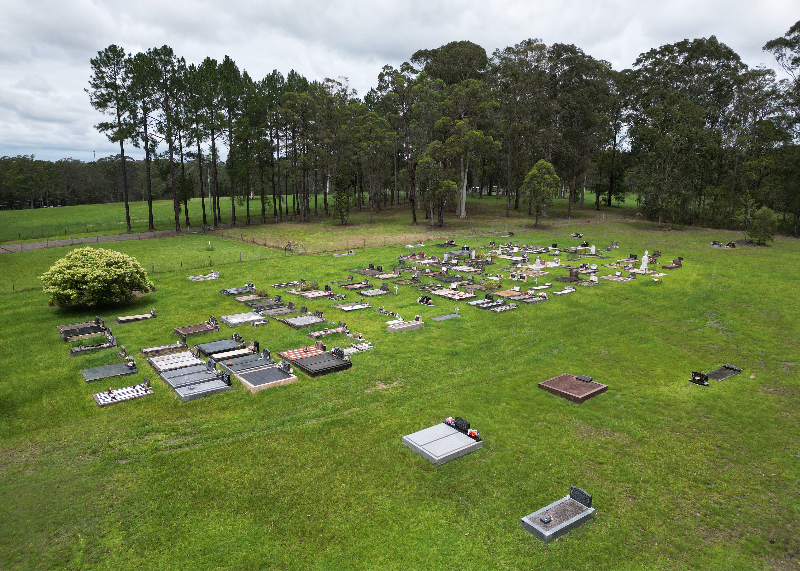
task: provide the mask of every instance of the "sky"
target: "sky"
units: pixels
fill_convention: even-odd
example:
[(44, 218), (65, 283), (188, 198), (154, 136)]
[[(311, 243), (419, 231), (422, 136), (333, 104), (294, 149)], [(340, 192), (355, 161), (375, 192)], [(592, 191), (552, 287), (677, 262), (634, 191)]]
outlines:
[[(105, 117), (91, 107), (86, 89), (91, 73), (90, 58), (113, 43), (132, 53), (167, 44), (188, 62), (198, 64), (209, 56), (221, 62), (227, 54), (256, 80), (276, 69), (285, 75), (293, 69), (311, 80), (348, 78), (350, 86), (362, 96), (377, 85), (377, 76), (384, 65), (398, 66), (419, 49), (435, 48), (453, 41), (468, 40), (484, 47), (488, 54), (533, 37), (545, 42), (574, 44), (591, 56), (608, 61), (617, 70), (631, 67), (638, 55), (661, 45), (713, 35), (736, 51), (748, 66), (777, 67), (771, 55), (760, 48), (768, 41), (784, 35), (800, 17), (797, 0), (573, 0), (546, 3), (527, 0), (419, 0), (391, 1), (327, 0), (230, 0), (224, 3), (207, 0), (56, 0), (0, 0), (0, 156), (32, 155), (45, 160), (71, 158), (88, 162), (120, 151), (93, 127)], [(125, 152), (138, 157), (136, 148)]]

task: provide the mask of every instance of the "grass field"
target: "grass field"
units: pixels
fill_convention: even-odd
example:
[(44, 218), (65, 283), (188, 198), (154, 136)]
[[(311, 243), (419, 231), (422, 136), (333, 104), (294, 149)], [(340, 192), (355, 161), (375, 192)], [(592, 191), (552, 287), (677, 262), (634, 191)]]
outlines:
[[(580, 226), (586, 240), (601, 247), (619, 240), (618, 257), (660, 249), (666, 261), (682, 255), (685, 264), (658, 283), (645, 279), (624, 283), (611, 282), (498, 315), (459, 304), (463, 318), (437, 323), (429, 317), (453, 311), (455, 304), (436, 297), (432, 309), (415, 304), (418, 291), (408, 286), (372, 302), (410, 318), (420, 313), (426, 327), (403, 334), (385, 334), (385, 318), (372, 310), (346, 314), (323, 302), (302, 302), (364, 334), (376, 350), (354, 356), (351, 370), (272, 389), (252, 395), (235, 380), (233, 391), (183, 404), (139, 357), (139, 375), (86, 384), (79, 370), (118, 361), (114, 350), (70, 358), (55, 326), (92, 318), (98, 311), (70, 312), (49, 307), (36, 278), (69, 248), (1, 255), (0, 352), (5, 371), (0, 384), (0, 569), (800, 569), (800, 420), (798, 267), (800, 241), (780, 238), (767, 248), (710, 249), (709, 241), (739, 239), (741, 234), (700, 229), (661, 231), (646, 222), (607, 221)], [(386, 224), (387, 247), (378, 246), (378, 230), (357, 219), (354, 234), (375, 245), (347, 257), (295, 255), (251, 243), (291, 239), (325, 250), (326, 231), (310, 223), (250, 228), (250, 243), (207, 234), (115, 243), (112, 248), (138, 257), (158, 289), (126, 307), (99, 310), (105, 319), (158, 309), (157, 319), (112, 327), (128, 353), (177, 340), (171, 328), (245, 310), (218, 290), (253, 282), (257, 287), (303, 278), (324, 282), (344, 279), (351, 269), (373, 263), (391, 267), (410, 231), (407, 226)], [(403, 446), (400, 437), (442, 421), (447, 416), (464, 416), (483, 434), (484, 449), (436, 468)], [(565, 495), (573, 484), (594, 494), (595, 519), (545, 546), (520, 527), (519, 518)], [(189, 340), (201, 343), (238, 333), (275, 352), (311, 344), (305, 334), (273, 321), (267, 327), (228, 329)], [(564, 372), (590, 375), (610, 390), (578, 406), (549, 394), (535, 384)], [(144, 375), (152, 378), (156, 395), (100, 410), (91, 399), (92, 392), (139, 383)], [(513, 242), (576, 245), (567, 225), (516, 233)], [(703, 388), (687, 382), (692, 370), (709, 371), (728, 362), (744, 368), (743, 374)], [(222, 279), (192, 284), (185, 276), (203, 272), (210, 255)], [(327, 243), (337, 246), (344, 236), (331, 226)], [(458, 242), (480, 247), (493, 238), (476, 237)], [(347, 343), (345, 336), (332, 336), (328, 346)]]

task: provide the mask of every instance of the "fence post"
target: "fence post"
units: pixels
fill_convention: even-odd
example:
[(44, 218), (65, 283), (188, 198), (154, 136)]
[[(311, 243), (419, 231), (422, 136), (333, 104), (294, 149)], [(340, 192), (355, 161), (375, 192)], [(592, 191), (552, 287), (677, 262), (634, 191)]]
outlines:
[(243, 261), (242, 260), (242, 254), (240, 250), (239, 255), (239, 262)]
[(366, 242), (364, 237), (363, 242), (363, 247), (365, 250), (366, 246)]

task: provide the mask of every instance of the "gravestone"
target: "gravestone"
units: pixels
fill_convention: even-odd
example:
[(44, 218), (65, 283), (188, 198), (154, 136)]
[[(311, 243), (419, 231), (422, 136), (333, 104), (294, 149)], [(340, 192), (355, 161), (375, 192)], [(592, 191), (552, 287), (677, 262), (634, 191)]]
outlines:
[(590, 249), (590, 253), (591, 255), (595, 255), (596, 254), (596, 250), (595, 245), (592, 245)]
[(289, 301), (288, 304), (288, 309), (293, 310), (295, 309), (295, 304), (293, 301)]
[(595, 510), (591, 507), (592, 496), (580, 488), (572, 485), (569, 495), (533, 513), (521, 518), (521, 526), (527, 531), (547, 543), (558, 537), (579, 526), (593, 517)]

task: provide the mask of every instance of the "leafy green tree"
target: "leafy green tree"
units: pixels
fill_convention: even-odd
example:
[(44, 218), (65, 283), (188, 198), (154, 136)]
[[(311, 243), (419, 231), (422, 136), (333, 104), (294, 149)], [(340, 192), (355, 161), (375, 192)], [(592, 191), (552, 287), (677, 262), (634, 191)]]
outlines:
[(75, 249), (59, 260), (46, 272), (40, 278), (44, 284), (44, 292), (50, 296), (50, 304), (65, 307), (85, 306), (90, 307), (111, 303), (129, 302), (134, 299), (136, 291), (147, 292), (154, 290), (155, 286), (147, 277), (146, 272), (135, 258), (112, 250), (86, 247)]
[(775, 234), (777, 230), (777, 222), (774, 213), (770, 208), (763, 206), (754, 214), (748, 230), (751, 238), (758, 244), (764, 244), (768, 241), (774, 241)]
[(341, 225), (346, 225), (349, 216), (354, 194), (352, 187), (347, 186), (337, 187), (333, 194), (332, 212), (341, 220)]
[(97, 57), (89, 59), (92, 69), (92, 75), (89, 82), (91, 90), (85, 90), (89, 93), (92, 106), (103, 113), (113, 115), (113, 121), (99, 123), (96, 127), (99, 131), (104, 132), (110, 141), (119, 143), (123, 177), (123, 197), (124, 201), (127, 233), (131, 232), (127, 171), (125, 160), (124, 141), (131, 137), (130, 106), (130, 78), (126, 65), (126, 57), (124, 49), (113, 44), (104, 50), (98, 52)]
[(559, 189), (561, 182), (555, 171), (553, 165), (542, 159), (538, 161), (526, 176), (522, 186), (521, 192), (525, 198), (528, 204), (528, 214), (531, 215), (535, 211), (535, 226), (538, 226), (538, 220), (547, 207), (551, 203), (555, 192)]
[(480, 80), (490, 64), (484, 48), (470, 41), (454, 41), (435, 49), (425, 50), (420, 50), (414, 53), (411, 60), (413, 64), (422, 66), (422, 70), (432, 77), (443, 81), (448, 86), (457, 84), (467, 80)]

